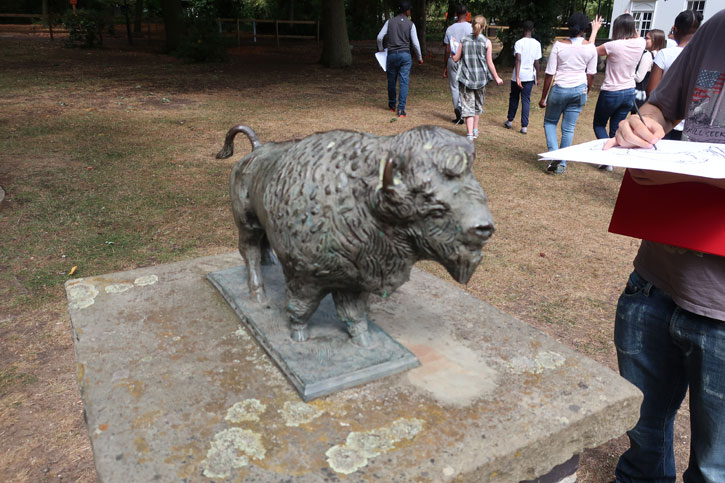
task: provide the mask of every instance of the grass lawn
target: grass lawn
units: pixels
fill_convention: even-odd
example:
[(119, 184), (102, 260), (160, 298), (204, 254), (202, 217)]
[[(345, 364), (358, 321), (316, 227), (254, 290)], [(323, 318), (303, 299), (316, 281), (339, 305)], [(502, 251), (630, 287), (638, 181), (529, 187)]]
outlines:
[[(320, 50), (314, 43), (280, 47), (249, 46), (233, 49), (228, 64), (188, 65), (168, 57), (107, 47), (102, 50), (67, 49), (46, 39), (2, 37), (3, 67), (0, 71), (0, 185), (6, 193), (0, 209), (0, 481), (95, 481), (93, 460), (83, 419), (63, 284), (71, 279), (236, 250), (236, 239), (228, 192), (228, 174), (235, 160), (250, 151), (249, 143), (240, 135), (233, 159), (215, 160), (227, 130), (238, 122), (252, 126), (262, 142), (302, 137), (313, 132), (341, 128), (389, 136), (423, 123), (443, 126), (465, 135), (464, 126), (453, 126), (450, 96), (439, 56), (413, 68), (406, 119), (396, 119), (387, 110), (386, 81), (367, 46), (356, 46), (354, 67), (343, 70), (328, 70), (316, 64)], [(606, 233), (623, 171), (604, 173), (589, 165), (571, 164), (564, 176), (547, 175), (536, 154), (546, 151), (537, 87), (534, 91), (528, 136), (504, 128), (510, 70), (501, 73), (505, 86), (488, 88), (474, 170), (488, 196), (498, 229), (466, 290), (616, 371), (616, 352), (611, 339), (617, 298), (631, 268), (639, 241)], [(579, 482), (610, 482), (615, 462), (627, 443), (621, 438), (583, 453)], [(575, 143), (594, 139), (591, 122), (598, 89), (594, 89), (578, 124)], [(679, 418), (676, 429), (677, 461), (681, 471), (687, 463), (689, 431), (686, 418)], [(443, 268), (424, 262), (421, 267), (449, 281)]]

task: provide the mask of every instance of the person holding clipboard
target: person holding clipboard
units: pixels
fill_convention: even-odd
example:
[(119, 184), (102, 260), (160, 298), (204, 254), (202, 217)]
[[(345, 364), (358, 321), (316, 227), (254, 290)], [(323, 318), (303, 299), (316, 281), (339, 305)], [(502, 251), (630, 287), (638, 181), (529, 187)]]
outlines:
[[(629, 169), (625, 175), (611, 224), (636, 230), (653, 217), (663, 219), (664, 229), (653, 225), (638, 234), (642, 241), (634, 262), (634, 269), (618, 302), (614, 334), (620, 374), (642, 390), (644, 397), (637, 426), (629, 432), (630, 448), (620, 457), (616, 470), (617, 482), (648, 481), (676, 481), (673, 445), (674, 418), (689, 388), (690, 396), (691, 449), (689, 465), (683, 475), (684, 482), (725, 482), (725, 179), (702, 178), (666, 172)], [(701, 27), (640, 110), (642, 116), (633, 115), (621, 122), (615, 136), (604, 147), (651, 148), (684, 118), (683, 140), (694, 142), (725, 143), (725, 58), (720, 49), (725, 43), (725, 10), (721, 10)], [(645, 217), (634, 223), (626, 217)]]
[[(383, 51), (384, 38), (387, 37), (386, 71), (388, 86), (388, 106), (389, 110), (396, 113), (399, 118), (403, 118), (407, 115), (405, 110), (407, 100), (410, 72), (412, 64), (412, 59), (410, 51), (412, 46), (418, 59), (418, 64), (423, 64), (423, 59), (415, 25), (409, 18), (411, 6), (407, 0), (403, 0), (398, 3), (396, 16), (385, 22), (377, 37), (378, 51)], [(399, 93), (396, 93), (396, 86), (399, 82)]]

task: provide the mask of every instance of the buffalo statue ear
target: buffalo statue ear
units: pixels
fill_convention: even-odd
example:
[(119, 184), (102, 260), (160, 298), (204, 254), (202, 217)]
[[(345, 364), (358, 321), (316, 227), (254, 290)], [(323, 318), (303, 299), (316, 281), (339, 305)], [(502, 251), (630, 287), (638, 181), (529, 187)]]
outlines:
[(460, 177), (464, 172), (470, 168), (475, 158), (475, 151), (467, 152), (463, 147), (459, 147), (455, 151), (449, 150), (442, 150), (439, 157), (441, 160), (439, 167), (443, 174), (449, 177)]

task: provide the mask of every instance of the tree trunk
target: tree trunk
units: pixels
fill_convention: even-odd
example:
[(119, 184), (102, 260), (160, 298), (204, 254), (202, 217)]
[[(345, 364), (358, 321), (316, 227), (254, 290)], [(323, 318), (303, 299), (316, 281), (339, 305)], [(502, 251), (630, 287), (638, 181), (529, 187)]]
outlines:
[(180, 45), (183, 29), (183, 22), (181, 0), (161, 0), (162, 13), (164, 22), (166, 42), (166, 50), (171, 51), (176, 50)]
[(445, 27), (446, 28), (451, 25), (454, 21), (455, 13), (455, 7), (457, 2), (454, 0), (449, 0), (448, 3), (448, 8), (446, 17), (444, 21)]
[(130, 14), (130, 5), (127, 0), (124, 0), (124, 3), (122, 7), (125, 19), (127, 35), (129, 45), (133, 45), (133, 39), (131, 27)]
[(134, 33), (138, 35), (142, 33), (143, 6), (143, 0), (135, 0), (134, 23)]
[(352, 57), (347, 30), (344, 0), (322, 0), (323, 51), (322, 49), (321, 63), (326, 66), (337, 68), (350, 66), (352, 63)]
[(426, 48), (426, 19), (427, 15), (426, 0), (413, 0), (412, 3), (411, 16), (416, 28), (421, 49), (421, 53), (424, 57), (427, 51)]

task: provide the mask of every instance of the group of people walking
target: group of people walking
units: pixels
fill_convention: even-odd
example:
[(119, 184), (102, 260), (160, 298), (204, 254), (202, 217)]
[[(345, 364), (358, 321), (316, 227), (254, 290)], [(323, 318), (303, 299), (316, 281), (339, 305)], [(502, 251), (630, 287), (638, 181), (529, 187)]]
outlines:
[[(595, 40), (603, 22), (598, 15), (591, 23), (584, 13), (574, 13), (567, 21), (568, 37), (554, 43), (547, 62), (539, 106), (545, 110), (544, 126), (547, 148), (551, 151), (571, 145), (579, 116), (588, 99), (599, 57), (607, 56), (605, 74), (594, 113), (593, 132), (598, 139), (613, 137), (620, 122), (639, 105), (643, 104), (701, 22), (701, 15), (689, 10), (679, 14), (672, 29), (673, 47), (666, 48), (664, 31), (655, 29), (648, 32), (644, 39), (638, 34), (633, 17), (627, 13), (614, 19), (611, 40), (597, 47)], [(491, 81), (502, 84), (492, 59), (492, 44), (485, 35), (487, 24), (485, 16), (475, 16), (472, 21), (465, 5), (459, 4), (455, 6), (456, 21), (447, 28), (443, 41), (445, 48), (443, 76), (448, 79), (454, 110), (453, 124), (465, 124), (468, 140), (477, 139), (479, 118), (483, 111), (486, 84)], [(423, 60), (415, 26), (410, 19), (410, 2), (400, 1), (396, 16), (385, 23), (378, 36), (378, 48), (382, 51), (384, 38), (388, 39), (387, 73), (389, 110), (404, 118), (413, 49), (421, 65)], [(521, 134), (528, 133), (531, 94), (534, 86), (539, 84), (539, 61), (542, 57), (541, 44), (533, 38), (534, 26), (533, 21), (524, 21), (523, 36), (514, 45), (515, 64), (510, 83), (509, 107), (504, 127), (511, 129), (521, 102)], [(546, 170), (554, 174), (564, 174), (567, 166), (565, 161), (551, 161)], [(667, 139), (679, 139), (682, 127), (680, 126), (667, 135)], [(601, 164), (600, 169), (611, 172), (611, 166)], [(591, 25), (589, 38), (583, 38)], [(561, 137), (556, 133), (560, 123)]]
[[(466, 123), (468, 140), (477, 139), (479, 117), (483, 112), (483, 108), (486, 84), (492, 80), (500, 85), (504, 82), (499, 76), (493, 63), (491, 42), (484, 34), (488, 24), (484, 16), (477, 16), (469, 23), (466, 18), (467, 10), (464, 5), (456, 5), (457, 21), (447, 29), (445, 36), (446, 52), (444, 63), (444, 76), (449, 78), (456, 118), (453, 122), (457, 124)], [(386, 69), (388, 84), (388, 105), (390, 110), (397, 113), (398, 117), (405, 117), (410, 68), (413, 62), (410, 53), (411, 46), (417, 56), (419, 64), (423, 63), (415, 25), (409, 20), (410, 12), (410, 3), (402, 0), (397, 7), (397, 15), (386, 22), (377, 37), (378, 50), (383, 50), (384, 38), (388, 38)], [(399, 92), (396, 94), (396, 86), (399, 82)]]
[[(618, 301), (614, 325), (614, 337), (620, 374), (639, 388), (644, 396), (637, 425), (627, 433), (631, 445), (617, 461), (616, 482), (676, 481), (674, 451), (674, 420), (687, 392), (690, 396), (690, 453), (688, 466), (681, 478), (686, 482), (725, 482), (725, 312), (725, 251), (709, 248), (675, 243), (671, 245), (644, 236), (633, 264), (634, 268)], [(604, 78), (595, 109), (592, 125), (596, 138), (609, 138), (604, 147), (651, 148), (662, 138), (694, 142), (725, 143), (725, 56), (718, 50), (725, 42), (725, 9), (717, 13), (698, 30), (703, 16), (689, 9), (678, 14), (667, 40), (662, 30), (649, 30), (642, 39), (637, 31), (633, 17), (626, 13), (613, 20), (611, 40), (598, 46), (594, 43), (603, 20), (597, 16), (592, 22), (581, 12), (567, 19), (568, 37), (554, 43), (546, 67), (539, 106), (545, 109), (544, 128), (549, 151), (571, 145), (577, 120), (588, 98), (599, 56), (607, 56)], [(723, 202), (725, 180), (630, 168), (625, 174), (620, 194), (634, 189), (646, 191), (647, 204), (628, 206), (627, 211), (673, 215), (671, 211), (681, 212), (668, 223), (668, 232), (699, 237), (708, 242), (722, 234), (725, 221), (718, 211), (706, 219), (694, 215)], [(491, 61), (491, 44), (482, 34), (486, 24), (482, 16), (467, 23), (465, 7), (457, 6), (458, 21), (448, 28), (444, 39), (446, 54), (443, 75), (449, 79), (456, 123), (464, 119), (469, 139), (476, 139), (486, 82), (502, 83)], [(538, 59), (542, 58), (540, 46), (532, 37), (533, 23), (525, 22), (523, 38), (515, 45), (516, 66), (512, 74), (508, 114), (503, 126), (512, 128), (520, 99), (522, 106), (520, 133), (527, 134), (531, 90), (538, 81)], [(566, 171), (565, 161), (552, 161), (546, 170), (557, 175)], [(394, 76), (390, 102), (395, 102)], [(561, 122), (561, 139), (556, 135)], [(591, 36), (583, 38), (591, 26)]]

